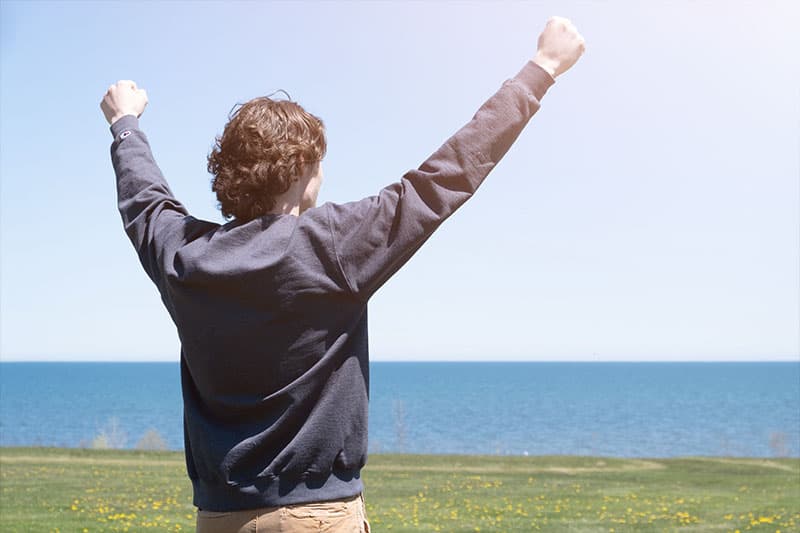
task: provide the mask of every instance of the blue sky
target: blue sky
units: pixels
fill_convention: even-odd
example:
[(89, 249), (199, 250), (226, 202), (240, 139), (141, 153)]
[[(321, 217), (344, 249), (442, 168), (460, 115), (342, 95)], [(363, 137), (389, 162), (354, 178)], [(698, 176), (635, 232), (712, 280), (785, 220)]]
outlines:
[(551, 14), (569, 17), (586, 39), (587, 51), (574, 69), (559, 77), (526, 130), (476, 194), (370, 302), (370, 351), (375, 360), (795, 360), (800, 359), (800, 152), (800, 33), (800, 8), (796, 2), (543, 2), (95, 3), (3, 2), (0, 31), (0, 356), (4, 360), (179, 360), (176, 331), (121, 228), (109, 151), (111, 138), (98, 104), (109, 84), (131, 78), (148, 91), (150, 103), (140, 123), (173, 190), (196, 217), (220, 221), (204, 161), (233, 104), (282, 89), (326, 123), (329, 144), (319, 202), (343, 202), (371, 195), (419, 164), (472, 116), (483, 101), (535, 54), (537, 37)]

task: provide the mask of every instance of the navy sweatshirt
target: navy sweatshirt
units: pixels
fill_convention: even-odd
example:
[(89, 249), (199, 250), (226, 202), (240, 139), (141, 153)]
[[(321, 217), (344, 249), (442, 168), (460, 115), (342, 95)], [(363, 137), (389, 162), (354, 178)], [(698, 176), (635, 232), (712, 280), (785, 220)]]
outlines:
[(234, 220), (223, 225), (193, 218), (171, 192), (152, 155), (150, 146), (135, 117), (126, 115), (112, 125), (111, 155), (117, 180), (118, 205), (127, 234), (177, 328), (180, 340), (186, 466), (194, 489), (194, 504), (203, 510), (226, 511), (338, 499), (358, 495), (362, 490), (360, 471), (367, 461), (368, 366), (367, 301), (415, 253), (437, 227), (473, 194), (539, 108), (540, 100), (555, 80), (531, 60), (479, 108), (475, 116), (415, 170), (411, 170), (376, 195), (346, 204), (326, 203), (297, 215), (267, 215), (244, 223)]

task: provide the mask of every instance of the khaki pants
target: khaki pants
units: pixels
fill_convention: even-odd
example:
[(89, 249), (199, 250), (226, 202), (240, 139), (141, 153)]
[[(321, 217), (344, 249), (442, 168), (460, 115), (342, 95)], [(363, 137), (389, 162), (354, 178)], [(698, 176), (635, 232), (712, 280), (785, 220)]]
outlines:
[(344, 533), (370, 533), (370, 528), (366, 516), (366, 509), (362, 494), (349, 499), (307, 504), (300, 504), (281, 507), (270, 507), (229, 512), (219, 512), (198, 510), (196, 533), (308, 533), (315, 532)]

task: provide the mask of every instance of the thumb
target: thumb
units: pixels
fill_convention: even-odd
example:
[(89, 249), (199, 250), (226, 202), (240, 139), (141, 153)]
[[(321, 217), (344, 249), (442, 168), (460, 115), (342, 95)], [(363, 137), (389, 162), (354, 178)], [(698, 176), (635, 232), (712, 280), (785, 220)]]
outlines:
[(141, 110), (137, 116), (137, 118), (141, 117), (148, 103), (148, 98), (146, 90), (142, 89), (137, 89), (137, 93), (139, 94), (142, 99), (143, 103), (141, 109)]

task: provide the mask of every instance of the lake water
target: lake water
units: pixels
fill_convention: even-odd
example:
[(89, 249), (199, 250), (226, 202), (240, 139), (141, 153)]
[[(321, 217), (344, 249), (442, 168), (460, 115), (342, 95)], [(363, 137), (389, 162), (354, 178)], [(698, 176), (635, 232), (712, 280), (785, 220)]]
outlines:
[[(669, 457), (694, 455), (781, 456), (800, 457), (800, 363), (400, 363), (379, 362), (371, 364), (370, 452), (502, 454), (584, 454), (623, 457)], [(74, 447), (89, 445), (95, 436), (115, 422), (128, 447), (134, 447), (147, 429), (154, 428), (173, 450), (183, 448), (182, 411), (178, 363), (0, 363), (0, 446), (51, 446)]]

